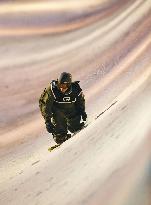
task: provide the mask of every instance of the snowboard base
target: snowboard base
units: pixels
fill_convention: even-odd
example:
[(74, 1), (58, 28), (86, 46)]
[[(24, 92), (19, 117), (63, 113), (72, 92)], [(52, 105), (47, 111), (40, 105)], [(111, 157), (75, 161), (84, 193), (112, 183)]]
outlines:
[(48, 148), (49, 153), (50, 152), (53, 151), (53, 150), (61, 145), (62, 144), (57, 144), (53, 146)]

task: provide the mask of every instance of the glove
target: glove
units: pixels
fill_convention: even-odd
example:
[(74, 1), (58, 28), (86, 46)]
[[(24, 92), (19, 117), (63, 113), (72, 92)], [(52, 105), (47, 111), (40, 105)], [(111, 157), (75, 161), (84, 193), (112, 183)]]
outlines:
[(83, 121), (86, 121), (87, 117), (87, 116), (86, 112), (84, 112), (81, 114)]
[(54, 129), (54, 127), (52, 123), (50, 122), (45, 122), (47, 131), (50, 133), (52, 133)]

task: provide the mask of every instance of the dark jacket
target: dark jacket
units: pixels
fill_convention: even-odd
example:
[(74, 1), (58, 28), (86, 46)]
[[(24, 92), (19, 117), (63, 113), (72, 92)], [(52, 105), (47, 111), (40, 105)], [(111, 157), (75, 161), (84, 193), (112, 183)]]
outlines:
[(64, 93), (63, 93), (59, 90), (57, 85), (57, 81), (53, 80), (50, 84), (51, 85), (47, 88), (46, 93), (44, 97), (44, 100), (45, 104), (43, 108), (44, 115), (46, 120), (51, 118), (55, 112), (56, 109), (58, 109), (62, 111), (66, 116), (66, 117), (71, 118), (77, 115), (82, 115), (83, 112), (85, 112), (85, 101), (84, 96), (82, 90), (79, 85), (79, 81), (76, 81), (72, 83), (70, 88)]

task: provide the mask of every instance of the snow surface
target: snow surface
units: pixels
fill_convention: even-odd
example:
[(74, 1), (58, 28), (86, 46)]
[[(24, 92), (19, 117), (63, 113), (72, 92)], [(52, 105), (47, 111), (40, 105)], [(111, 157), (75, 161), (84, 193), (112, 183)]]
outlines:
[[(150, 190), (151, 183), (150, 178), (150, 141), (151, 127), (150, 123), (151, 115), (151, 97), (150, 93), (151, 87), (151, 35), (150, 31), (151, 25), (150, 0), (142, 1), (135, 1), (129, 0), (122, 4), (118, 0), (115, 5), (112, 1), (94, 1), (100, 4), (99, 17), (94, 3), (92, 11), (94, 15), (81, 18), (80, 22), (72, 22), (70, 29), (68, 23), (61, 21), (56, 35), (48, 29), (39, 28), (35, 31), (27, 27), (25, 35), (19, 36), (19, 31), (23, 29), (20, 24), (11, 30), (7, 24), (2, 29), (0, 43), (0, 53), (1, 57), (0, 66), (0, 85), (1, 89), (0, 110), (1, 133), (0, 142), (0, 204), (11, 205), (29, 204), (34, 205), (100, 205), (151, 205)], [(74, 80), (79, 80), (84, 92), (86, 100), (86, 109), (89, 117), (88, 121), (89, 125), (74, 137), (67, 141), (59, 148), (50, 153), (47, 150), (50, 145), (54, 144), (52, 136), (45, 131), (43, 119), (40, 115), (38, 105), (38, 98), (41, 92), (51, 79), (55, 79), (64, 69), (72, 73)], [(84, 11), (89, 13), (91, 9), (86, 6), (85, 0), (85, 7)], [(4, 11), (0, 14), (4, 20), (7, 16)], [(25, 36), (31, 32), (38, 34), (34, 36)], [(8, 28), (9, 36), (2, 37)], [(77, 10), (73, 16), (79, 18)], [(37, 35), (46, 31), (47, 35)], [(62, 7), (61, 16), (63, 11), (67, 7)], [(29, 11), (29, 17), (34, 18)], [(12, 21), (16, 22), (14, 17), (12, 15)], [(19, 19), (20, 14), (17, 13)]]

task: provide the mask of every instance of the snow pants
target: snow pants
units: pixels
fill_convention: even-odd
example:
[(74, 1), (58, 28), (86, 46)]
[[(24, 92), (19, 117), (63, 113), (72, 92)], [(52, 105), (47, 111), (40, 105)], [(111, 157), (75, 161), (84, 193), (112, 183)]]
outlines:
[(81, 122), (81, 116), (79, 115), (72, 115), (72, 118), (71, 115), (67, 114), (64, 112), (58, 109), (55, 109), (53, 113), (53, 118), (52, 122), (53, 122), (55, 128), (54, 131), (53, 135), (66, 135), (68, 132), (68, 130), (73, 133), (81, 129), (81, 125), (80, 120)]

